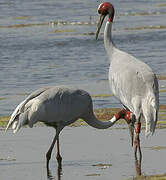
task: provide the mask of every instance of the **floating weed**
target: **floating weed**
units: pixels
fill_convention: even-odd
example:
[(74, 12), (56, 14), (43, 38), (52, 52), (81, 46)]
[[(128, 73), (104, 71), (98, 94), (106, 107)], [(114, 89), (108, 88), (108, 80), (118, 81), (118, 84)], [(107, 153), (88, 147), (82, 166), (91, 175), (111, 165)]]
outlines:
[(47, 68), (52, 69), (53, 69), (57, 67), (56, 65), (51, 65)]
[(144, 148), (157, 151), (162, 150), (166, 150), (166, 146), (154, 146), (152, 147), (146, 147)]
[(88, 174), (85, 176), (100, 176), (102, 174), (91, 173), (93, 174)]
[(149, 16), (162, 14), (166, 14), (165, 12), (133, 12), (135, 13), (130, 13), (118, 14), (118, 16)]
[(95, 25), (98, 23), (95, 21), (77, 21), (73, 22), (69, 21), (53, 21), (49, 23), (49, 24), (53, 26), (56, 25)]
[[(132, 178), (132, 180), (166, 180), (166, 174), (160, 174), (158, 175), (143, 176), (137, 176)], [(125, 180), (129, 180), (131, 179), (127, 179)]]
[(1, 25), (0, 28), (22, 28), (26, 27), (39, 26), (45, 26), (50, 24), (46, 22), (47, 23), (38, 23), (34, 24), (36, 23), (32, 24), (23, 24), (9, 25), (3, 25), (5, 26)]
[(111, 163), (107, 164), (106, 162), (106, 164), (100, 163), (98, 164), (91, 165), (93, 166), (97, 167), (95, 166), (99, 167), (108, 166), (109, 167), (113, 165)]
[(15, 160), (17, 159), (8, 157), (6, 158), (0, 158), (0, 161), (17, 161)]
[(166, 80), (166, 75), (157, 75), (158, 80)]
[(18, 16), (20, 17), (16, 17), (13, 19), (20, 20), (28, 20), (32, 18), (33, 17), (27, 16)]
[(6, 98), (0, 97), (0, 100), (4, 100), (8, 98)]
[(95, 35), (95, 33), (93, 32), (90, 32), (86, 33), (81, 34), (83, 35)]
[(70, 125), (68, 126), (73, 127), (86, 126), (88, 125), (84, 120), (80, 119), (79, 119)]
[(53, 33), (59, 33), (72, 32), (77, 32), (75, 30), (69, 29), (65, 29), (63, 30), (57, 30), (50, 32)]
[(99, 97), (103, 98), (112, 97), (114, 95), (112, 94), (95, 94), (97, 95), (92, 95), (93, 98), (98, 98)]
[(103, 163), (105, 164), (102, 163), (98, 163), (100, 164), (95, 164), (91, 166), (102, 168), (100, 169), (106, 169), (111, 167), (113, 165), (111, 163), (107, 164)]
[(144, 30), (157, 29), (166, 29), (166, 26), (164, 25), (160, 25), (156, 26), (140, 26), (128, 28), (124, 28), (124, 30)]
[(161, 110), (165, 110), (166, 112), (166, 105), (163, 104), (159, 106), (159, 112)]
[(0, 116), (0, 127), (5, 127), (7, 124), (10, 118), (10, 116)]
[(166, 89), (162, 89), (158, 92), (161, 93), (166, 92)]
[(166, 5), (166, 3), (161, 3), (156, 5), (158, 7), (165, 7)]

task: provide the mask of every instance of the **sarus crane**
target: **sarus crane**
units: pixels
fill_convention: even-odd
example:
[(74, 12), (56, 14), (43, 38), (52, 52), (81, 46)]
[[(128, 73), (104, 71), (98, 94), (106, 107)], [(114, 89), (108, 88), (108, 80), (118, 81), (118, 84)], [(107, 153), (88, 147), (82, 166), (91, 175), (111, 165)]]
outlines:
[(29, 127), (33, 127), (33, 125), (39, 121), (45, 123), (46, 125), (54, 127), (56, 129), (56, 133), (52, 143), (47, 153), (46, 152), (46, 157), (47, 161), (46, 162), (47, 168), (49, 168), (49, 162), (54, 145), (56, 144), (57, 149), (56, 154), (57, 161), (59, 166), (61, 167), (62, 158), (60, 154), (59, 143), (59, 135), (62, 130), (65, 126), (69, 125), (76, 121), (78, 118), (82, 118), (87, 124), (95, 128), (101, 129), (105, 129), (111, 127), (115, 122), (121, 118), (125, 119), (128, 124), (132, 118), (133, 114), (129, 111), (123, 109), (117, 113), (108, 121), (102, 121), (98, 120), (94, 114), (93, 110), (93, 106), (92, 99), (89, 93), (84, 90), (79, 89), (75, 88), (70, 88), (66, 86), (54, 86), (50, 87), (40, 88), (32, 93), (22, 102), (18, 105), (12, 114), (7, 126), (6, 131), (11, 125), (15, 134), (23, 125), (28, 125)]
[[(132, 112), (136, 116), (132, 120), (131, 131), (132, 135), (132, 139), (134, 133), (134, 144), (135, 159), (137, 159), (137, 147), (139, 150), (139, 154), (142, 159), (142, 155), (140, 145), (140, 140), (139, 136), (141, 127), (141, 119), (144, 119), (146, 122), (146, 129), (145, 131), (147, 136), (154, 133), (158, 117), (159, 99), (159, 92), (158, 81), (156, 76), (148, 65), (129, 54), (117, 48), (113, 42), (112, 37), (112, 26), (114, 18), (114, 6), (109, 2), (102, 2), (98, 8), (98, 12), (100, 16), (96, 33), (96, 39), (98, 39), (98, 35), (104, 20), (108, 14), (108, 19), (105, 26), (104, 35), (104, 43), (107, 54), (110, 62), (109, 73), (109, 83), (113, 93), (117, 99), (119, 99), (123, 106), (128, 110)], [(136, 128), (134, 126), (136, 120)], [(132, 140), (132, 144), (133, 144), (133, 140)]]

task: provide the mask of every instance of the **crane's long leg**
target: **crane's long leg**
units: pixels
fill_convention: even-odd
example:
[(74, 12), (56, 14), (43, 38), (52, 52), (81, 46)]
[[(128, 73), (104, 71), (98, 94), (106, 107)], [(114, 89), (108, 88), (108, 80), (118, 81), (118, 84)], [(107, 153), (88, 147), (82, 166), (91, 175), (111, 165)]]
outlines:
[(60, 133), (63, 128), (64, 127), (58, 127), (57, 125), (56, 130), (56, 134), (50, 147), (47, 153), (46, 154), (47, 163), (46, 166), (47, 164), (47, 169), (49, 169), (49, 161), (51, 157), (52, 151), (54, 147), (55, 143), (58, 138)]
[(135, 158), (136, 161), (137, 159), (137, 148), (139, 152), (139, 158), (141, 162), (142, 156), (142, 154), (140, 144), (140, 140), (139, 136), (141, 129), (141, 124), (142, 123), (138, 122), (136, 124), (135, 134), (134, 145), (135, 150), (134, 148)]
[(135, 160), (135, 165), (137, 176), (141, 176), (142, 175), (141, 170), (141, 163), (142, 159), (140, 157), (139, 160)]
[(56, 146), (56, 158), (58, 162), (59, 168), (61, 168), (62, 162), (62, 158), (60, 154), (59, 141), (59, 136), (57, 137)]

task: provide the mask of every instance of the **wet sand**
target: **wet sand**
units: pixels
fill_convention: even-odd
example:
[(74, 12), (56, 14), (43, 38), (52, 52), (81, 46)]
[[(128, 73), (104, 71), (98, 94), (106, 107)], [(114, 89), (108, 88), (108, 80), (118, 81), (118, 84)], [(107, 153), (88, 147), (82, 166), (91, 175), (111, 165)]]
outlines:
[[(127, 129), (115, 129), (99, 130), (89, 127), (67, 127), (61, 132), (60, 141), (61, 153), (63, 160), (61, 180), (66, 180), (77, 179), (81, 180), (92, 179), (96, 180), (99, 179), (105, 180), (118, 179), (118, 180), (131, 178), (136, 175), (136, 172), (134, 163), (133, 148), (131, 148), (130, 143), (129, 134)], [(45, 154), (49, 147), (53, 138), (55, 131), (53, 128), (43, 127), (36, 127), (32, 128), (22, 128), (17, 134), (13, 134), (11, 130), (6, 133), (0, 130), (0, 179), (9, 180), (37, 180), (43, 180), (48, 179), (45, 162)], [(143, 156), (142, 165), (142, 174), (146, 175), (166, 173), (165, 164), (166, 166), (166, 145), (165, 143), (166, 129), (157, 129), (155, 135), (145, 140), (144, 132), (141, 133), (141, 140)], [(52, 175), (52, 179), (58, 179), (57, 174), (57, 163), (55, 157), (55, 150), (54, 150), (50, 164), (50, 171)], [(104, 166), (100, 166), (99, 164), (105, 164)], [(155, 147), (161, 147), (159, 148), (153, 148)]]

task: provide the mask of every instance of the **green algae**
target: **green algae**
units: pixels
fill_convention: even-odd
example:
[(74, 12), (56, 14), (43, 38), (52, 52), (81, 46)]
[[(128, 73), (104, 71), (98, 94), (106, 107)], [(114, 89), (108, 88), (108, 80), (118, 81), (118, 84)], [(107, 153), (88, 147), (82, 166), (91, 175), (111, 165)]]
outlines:
[(166, 80), (166, 75), (162, 75), (158, 74), (157, 77), (158, 80)]
[(161, 3), (156, 5), (158, 7), (165, 7), (166, 5), (166, 3)]
[(105, 98), (115, 96), (112, 94), (96, 94), (91, 96), (94, 98), (99, 98), (97, 97)]
[(100, 164), (95, 164), (91, 166), (98, 167), (111, 167), (113, 165), (111, 163), (107, 164), (107, 163), (102, 164), (104, 163), (98, 163)]
[(155, 146), (151, 147), (145, 147), (151, 150), (159, 151), (160, 150), (166, 150), (166, 146)]
[(7, 124), (10, 118), (10, 116), (0, 116), (0, 127), (5, 127)]
[[(159, 175), (155, 175), (143, 176), (137, 176), (131, 179), (134, 180), (166, 180), (166, 174), (157, 174)], [(129, 180), (129, 179), (128, 178), (128, 180)]]
[(45, 23), (36, 23), (22, 24), (8, 25), (0, 25), (0, 28), (22, 28), (26, 27), (39, 26), (45, 26), (50, 24), (47, 22), (43, 22)]
[(30, 16), (20, 16), (18, 17), (14, 17), (14, 19), (19, 20), (29, 20), (33, 18)]
[(152, 25), (154, 26), (140, 26), (134, 27), (124, 28), (124, 30), (145, 30), (158, 29), (166, 29), (166, 26), (164, 25), (155, 25), (157, 26)]
[(75, 30), (69, 29), (63, 29), (61, 30), (57, 30), (50, 32), (53, 33), (59, 33), (72, 32), (77, 32)]
[(4, 100), (8, 98), (6, 98), (0, 97), (0, 100)]
[(158, 92), (161, 93), (166, 92), (166, 89), (162, 89)]
[(92, 174), (88, 174), (85, 176), (100, 176), (102, 174), (93, 173)]

